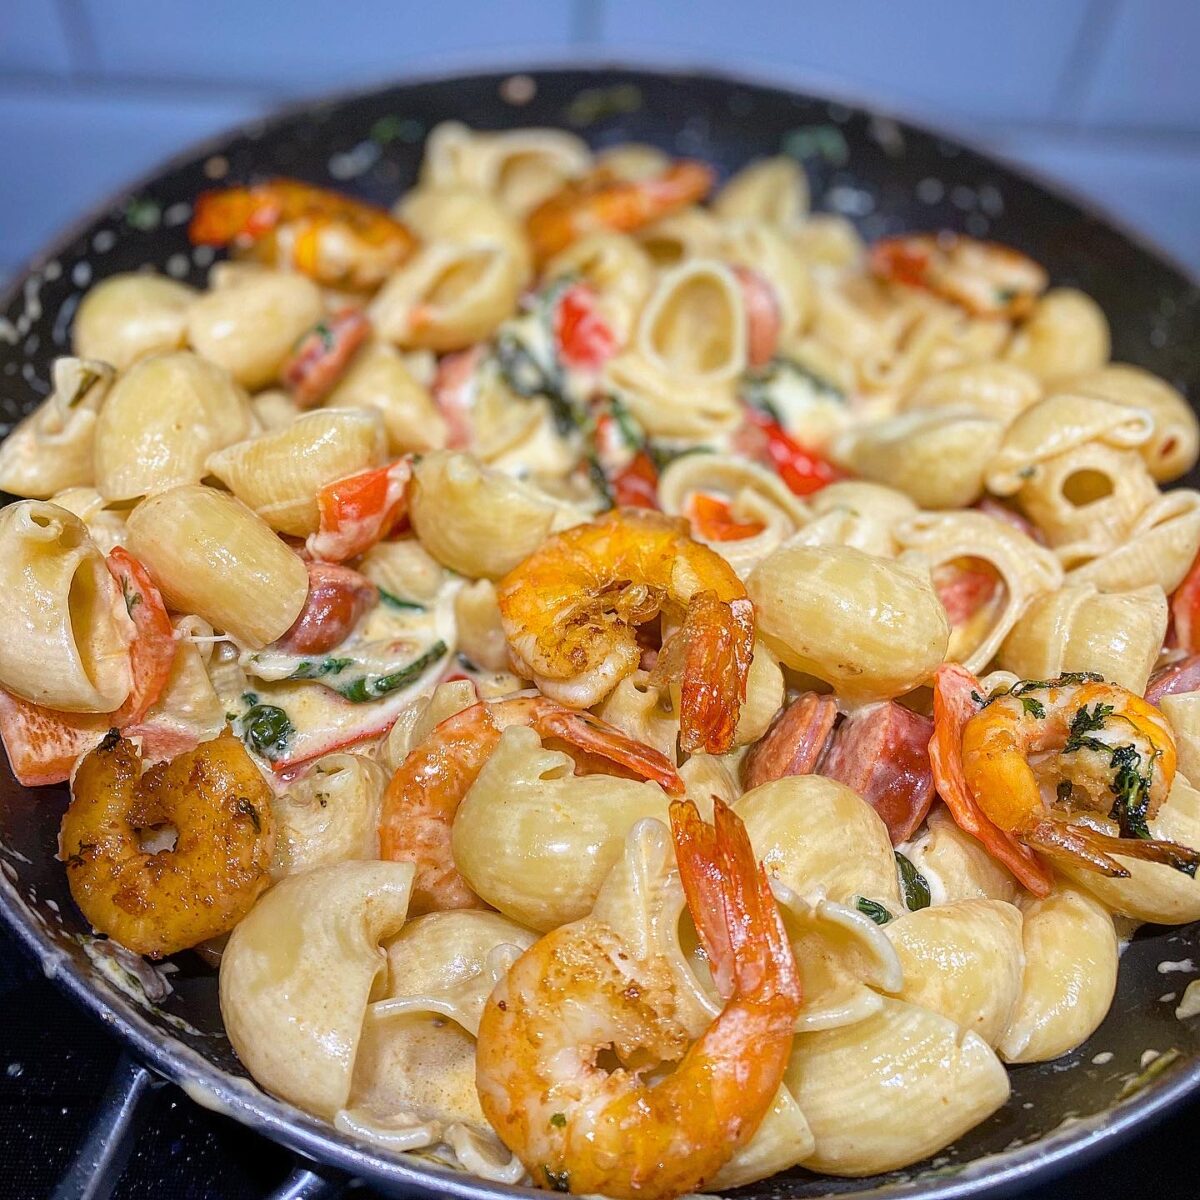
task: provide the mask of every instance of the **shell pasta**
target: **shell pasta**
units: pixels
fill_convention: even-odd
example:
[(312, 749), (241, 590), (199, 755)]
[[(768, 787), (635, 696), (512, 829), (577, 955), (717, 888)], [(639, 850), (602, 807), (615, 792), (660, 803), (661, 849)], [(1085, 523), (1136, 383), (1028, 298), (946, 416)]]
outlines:
[(476, 131), (450, 121), (430, 131), (417, 185), (387, 209), (291, 179), (225, 186), (195, 197), (189, 236), (222, 252), (200, 290), (148, 272), (101, 279), (80, 302), (49, 393), (0, 445), (0, 541), (10, 578), (0, 622), (0, 735), (18, 783), (69, 787), (58, 850), (73, 898), (96, 934), (154, 959), (196, 950), (219, 971), (220, 1008), (231, 1047), (257, 1085), (362, 1143), (428, 1155), (496, 1183), (650, 1200), (735, 1188), (793, 1169), (863, 1177), (927, 1160), (1010, 1102), (1009, 1065), (1055, 1060), (1084, 1044), (1110, 1011), (1124, 937), (1138, 924), (1200, 921), (1200, 492), (1174, 485), (1200, 458), (1200, 423), (1177, 387), (1111, 355), (1109, 320), (1093, 300), (1013, 248), (935, 229), (866, 242), (844, 217), (813, 211), (803, 165), (788, 154), (752, 161), (730, 177), (647, 145), (590, 146), (564, 130)]

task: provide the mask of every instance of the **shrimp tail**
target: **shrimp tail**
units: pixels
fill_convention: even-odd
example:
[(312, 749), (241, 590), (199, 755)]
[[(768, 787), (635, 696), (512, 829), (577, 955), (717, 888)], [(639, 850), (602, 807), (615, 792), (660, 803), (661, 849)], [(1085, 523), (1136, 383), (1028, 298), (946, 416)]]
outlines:
[(724, 802), (714, 796), (714, 824), (705, 823), (691, 800), (672, 801), (670, 816), (680, 874), (689, 910), (710, 961), (719, 993), (727, 1000), (732, 997), (790, 1011), (793, 1019), (802, 1001), (802, 988), (794, 956), (764, 868), (756, 862), (743, 822)]
[(1061, 821), (1047, 820), (1039, 823), (1025, 838), (1050, 858), (1070, 861), (1077, 865), (1081, 863), (1111, 878), (1128, 878), (1130, 872), (1114, 859), (1113, 855), (1160, 863), (1193, 877), (1200, 865), (1200, 852), (1168, 840), (1117, 837), (1085, 825), (1074, 825)]
[(540, 707), (533, 726), (540, 735), (556, 737), (578, 748), (624, 766), (640, 777), (656, 782), (671, 796), (683, 795), (685, 787), (674, 766), (662, 753), (625, 735), (617, 728), (588, 713), (568, 710), (552, 702), (545, 702)]
[[(689, 753), (702, 749), (709, 753), (721, 754), (732, 746), (741, 705), (745, 698), (749, 666), (753, 652), (753, 609), (748, 601), (723, 602), (710, 590), (692, 596), (684, 624), (671, 640), (680, 643), (681, 719), (681, 746)], [(674, 657), (669, 646), (667, 662)]]

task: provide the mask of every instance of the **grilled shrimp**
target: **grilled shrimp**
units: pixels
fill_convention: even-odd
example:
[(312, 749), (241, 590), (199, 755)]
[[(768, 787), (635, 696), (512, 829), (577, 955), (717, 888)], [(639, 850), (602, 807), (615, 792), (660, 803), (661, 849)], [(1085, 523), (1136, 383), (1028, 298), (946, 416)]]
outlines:
[(681, 682), (681, 744), (686, 751), (724, 752), (730, 748), (746, 686), (754, 635), (753, 608), (744, 587), (725, 559), (689, 536), (687, 522), (642, 509), (621, 509), (552, 537), (498, 584), (498, 602), (515, 669), (554, 699), (581, 709), (597, 703), (638, 666), (641, 654), (635, 629), (660, 615), (681, 625), (665, 642), (655, 669), (663, 680)]
[[(81, 762), (72, 785), (72, 800), (61, 825), (59, 858), (66, 863), (72, 897), (92, 926), (131, 950), (157, 959), (232, 930), (268, 885), (273, 838), (272, 793), (240, 742), (228, 732), (142, 774), (140, 757), (133, 743), (112, 732)], [(150, 852), (142, 848), (141, 833), (172, 825), (177, 835), (173, 848)]]
[(1025, 317), (1048, 284), (1048, 275), (1038, 263), (1010, 247), (948, 232), (933, 234), (914, 234), (884, 239), (874, 244), (869, 258), (872, 271), (883, 279), (929, 291), (960, 306), (976, 316), (1000, 316), (1014, 318)]
[(203, 193), (197, 200), (188, 233), (193, 244), (240, 247), (251, 250), (256, 258), (274, 265), (297, 269), (325, 286), (364, 289), (375, 288), (414, 251), (416, 240), (406, 226), (382, 209), (341, 194), (292, 179), (277, 178), (253, 187), (231, 187)]
[[(726, 1003), (721, 1013), (694, 1043), (675, 1014), (669, 982), (638, 979), (632, 953), (608, 925), (591, 916), (548, 933), (521, 956), (490, 996), (479, 1025), (475, 1079), (484, 1113), (505, 1144), (523, 1161), (537, 1183), (562, 1191), (655, 1200), (700, 1189), (755, 1132), (781, 1084), (801, 1003), (800, 977), (764, 871), (756, 863), (742, 822), (718, 799), (714, 800), (714, 826), (705, 825), (691, 801), (672, 802), (671, 826), (688, 907)], [(597, 1060), (603, 1050), (612, 1050), (621, 1065), (609, 1072)], [(652, 1084), (645, 1072), (674, 1063), (672, 1072)]]
[[(1093, 674), (1075, 674), (1048, 681), (1024, 681), (988, 701), (962, 723), (960, 744), (961, 784), (967, 796), (942, 794), (953, 812), (972, 803), (995, 830), (1051, 859), (1065, 859), (1112, 877), (1128, 877), (1128, 871), (1112, 858), (1113, 854), (1163, 863), (1192, 875), (1200, 862), (1200, 851), (1150, 837), (1148, 826), (1170, 790), (1176, 767), (1176, 748), (1172, 732), (1163, 714), (1142, 698)], [(1071, 820), (1076, 815), (1110, 818), (1118, 823), (1119, 837)]]
[(575, 712), (537, 695), (475, 704), (440, 723), (400, 764), (385, 793), (380, 825), (381, 858), (414, 863), (416, 870), (410, 907), (411, 914), (481, 905), (455, 867), (451, 851), (451, 831), (457, 809), (500, 739), (503, 729), (513, 725), (532, 727), (543, 737), (555, 737), (576, 749), (624, 767), (639, 776), (656, 781), (669, 793), (680, 794), (684, 786), (669, 761), (657, 751), (634, 740), (590, 714)]
[(622, 179), (602, 167), (583, 178), (570, 181), (534, 209), (527, 219), (527, 229), (537, 261), (543, 263), (587, 234), (603, 231), (631, 232), (704, 199), (714, 183), (714, 172), (705, 164), (691, 160), (677, 160), (657, 176), (637, 181)]

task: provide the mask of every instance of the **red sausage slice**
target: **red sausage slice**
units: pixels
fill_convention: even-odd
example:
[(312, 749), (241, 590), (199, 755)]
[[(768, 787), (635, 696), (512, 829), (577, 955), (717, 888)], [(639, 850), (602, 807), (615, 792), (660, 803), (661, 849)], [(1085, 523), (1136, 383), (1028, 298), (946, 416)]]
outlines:
[(1150, 703), (1157, 705), (1164, 696), (1200, 691), (1200, 653), (1168, 665), (1151, 677), (1146, 690), (1145, 697)]
[(323, 654), (337, 646), (347, 637), (363, 614), (378, 602), (378, 589), (365, 577), (352, 569), (332, 563), (308, 562), (309, 590), (306, 602), (295, 622), (274, 644), (274, 649), (297, 654)]
[(820, 770), (822, 775), (846, 784), (873, 806), (886, 825), (894, 846), (907, 840), (925, 817), (933, 800), (934, 788), (928, 748), (933, 732), (933, 721), (891, 701), (859, 711), (847, 718), (837, 730)]
[(837, 718), (837, 706), (833, 697), (810, 692), (801, 695), (780, 715), (762, 739), (749, 750), (742, 765), (743, 783), (747, 790), (786, 776), (812, 774), (819, 763)]

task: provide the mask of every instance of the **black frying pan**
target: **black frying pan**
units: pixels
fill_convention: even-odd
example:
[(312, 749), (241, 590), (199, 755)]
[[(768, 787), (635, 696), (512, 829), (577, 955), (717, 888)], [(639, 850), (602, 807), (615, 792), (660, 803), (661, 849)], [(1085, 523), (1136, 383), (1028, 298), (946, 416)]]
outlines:
[[(238, 182), (270, 174), (293, 175), (389, 204), (415, 181), (426, 131), (448, 117), (484, 128), (565, 124), (599, 147), (633, 139), (710, 160), (726, 175), (750, 159), (785, 149), (803, 156), (817, 207), (851, 215), (867, 238), (912, 229), (951, 228), (1013, 244), (1046, 265), (1055, 283), (1076, 285), (1098, 299), (1113, 326), (1115, 359), (1143, 365), (1196, 399), (1200, 392), (1200, 290), (1163, 256), (1067, 199), (950, 139), (839, 103), (714, 75), (599, 68), (536, 71), (516, 82), (501, 73), (436, 79), (305, 106), (187, 153), (56, 242), (0, 300), (0, 421), (14, 422), (47, 394), (51, 360), (69, 349), (70, 319), (86, 285), (99, 277), (148, 265), (201, 286), (211, 255), (187, 244), (187, 204), (218, 177)], [(1187, 983), (1187, 974), (1160, 975), (1157, 965), (1196, 953), (1198, 927), (1141, 930), (1124, 955), (1117, 995), (1108, 1019), (1086, 1045), (1060, 1061), (1012, 1069), (1013, 1096), (1003, 1109), (930, 1163), (869, 1180), (840, 1181), (797, 1170), (738, 1192), (753, 1197), (843, 1195), (957, 1197), (1005, 1194), (1110, 1147), (1200, 1085), (1200, 1021), (1180, 1023), (1160, 996)], [(121, 1037), (134, 1056), (202, 1102), (319, 1161), (396, 1195), (447, 1194), (490, 1200), (520, 1192), (361, 1144), (255, 1088), (240, 1067), (222, 1033), (215, 976), (190, 955), (179, 955), (172, 994), (155, 1006), (135, 1002), (97, 970), (87, 951), (88, 929), (70, 900), (64, 868), (53, 858), (66, 789), (23, 790), (3, 768), (0, 788), (0, 914), (54, 980)], [(1165, 1070), (1136, 1086), (1146, 1049), (1168, 1056)], [(323, 1188), (316, 1176), (300, 1173), (287, 1194), (314, 1196)], [(131, 1068), (133, 1092), (144, 1090), (148, 1076)], [(68, 1194), (85, 1195), (82, 1171)]]

